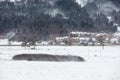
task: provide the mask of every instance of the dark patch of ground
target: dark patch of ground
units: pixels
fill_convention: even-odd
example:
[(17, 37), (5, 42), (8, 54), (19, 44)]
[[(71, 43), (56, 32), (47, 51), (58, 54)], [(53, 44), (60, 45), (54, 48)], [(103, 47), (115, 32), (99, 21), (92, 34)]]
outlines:
[(53, 61), (58, 62), (71, 61), (75, 61), (80, 62), (81, 61), (85, 61), (82, 57), (78, 56), (66, 55), (56, 55), (42, 54), (18, 54), (20, 55), (16, 55), (11, 59), (16, 60), (21, 60), (34, 61)]

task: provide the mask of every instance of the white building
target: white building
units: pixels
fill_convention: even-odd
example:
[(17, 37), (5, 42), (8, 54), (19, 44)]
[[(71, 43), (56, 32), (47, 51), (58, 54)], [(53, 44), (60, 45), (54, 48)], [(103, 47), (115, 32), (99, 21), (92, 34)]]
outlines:
[(113, 44), (119, 44), (120, 43), (120, 39), (118, 38), (113, 38), (109, 41)]
[(117, 32), (113, 34), (113, 37), (110, 42), (116, 44), (120, 44), (120, 27), (118, 25), (117, 30)]
[(9, 40), (7, 39), (0, 39), (0, 45), (8, 45), (9, 44)]

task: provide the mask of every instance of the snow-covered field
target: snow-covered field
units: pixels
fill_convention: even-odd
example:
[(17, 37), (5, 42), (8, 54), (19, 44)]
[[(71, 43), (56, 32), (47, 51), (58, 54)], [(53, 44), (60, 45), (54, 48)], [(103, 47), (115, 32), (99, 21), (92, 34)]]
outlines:
[[(120, 46), (105, 46), (103, 50), (101, 46), (39, 46), (34, 50), (33, 50), (26, 48), (26, 49), (22, 47), (18, 46), (0, 46), (0, 80), (120, 80)], [(21, 53), (34, 54), (48, 54), (67, 55), (76, 55), (81, 56), (87, 61), (85, 62), (52, 62), (26, 61), (12, 61), (12, 57), (17, 54), (23, 54)]]
[(0, 80), (120, 80), (120, 65), (116, 63), (103, 63), (87, 62), (35, 62), (19, 61), (21, 62), (15, 61), (1, 61), (0, 64)]
[(58, 55), (74, 55), (83, 57), (86, 61), (90, 61), (97, 62), (97, 61), (104, 62), (120, 62), (120, 46), (105, 46), (103, 50), (101, 46), (37, 46), (35, 50), (31, 50), (30, 48), (27, 48), (19, 46), (0, 46), (0, 60), (12, 60), (12, 57), (17, 54), (51, 54), (55, 55), (53, 54)]

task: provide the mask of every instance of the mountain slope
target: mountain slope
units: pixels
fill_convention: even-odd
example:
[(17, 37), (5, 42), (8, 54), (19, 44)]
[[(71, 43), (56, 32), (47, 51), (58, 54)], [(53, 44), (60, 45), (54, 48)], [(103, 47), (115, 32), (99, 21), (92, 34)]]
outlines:
[[(120, 5), (119, 0), (48, 0), (17, 0), (15, 1), (4, 0), (0, 1), (0, 33), (12, 31), (16, 31), (19, 36), (23, 35), (25, 36), (28, 34), (35, 34), (41, 38), (48, 37), (51, 35), (57, 36), (64, 35), (71, 31), (85, 31), (108, 32), (112, 32), (116, 31), (116, 27), (112, 25), (115, 23), (116, 23), (120, 25)], [(109, 16), (109, 20), (108, 18)]]

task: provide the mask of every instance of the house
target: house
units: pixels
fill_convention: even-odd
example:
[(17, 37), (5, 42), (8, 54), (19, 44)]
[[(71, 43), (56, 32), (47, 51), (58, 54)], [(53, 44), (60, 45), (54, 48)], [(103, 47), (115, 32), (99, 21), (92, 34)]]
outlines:
[(69, 35), (69, 36), (72, 40), (72, 44), (75, 45), (89, 45), (87, 44), (92, 45), (95, 43), (96, 39), (95, 40), (96, 33), (84, 32), (71, 32)]
[(70, 32), (68, 36), (62, 37), (56, 37), (56, 42), (58, 43), (63, 42), (67, 44), (68, 45), (102, 45), (102, 44), (106, 45), (110, 45), (114, 43), (119, 44), (120, 42), (120, 31), (118, 34), (118, 32), (113, 35), (114, 34), (104, 33), (95, 33), (85, 32), (81, 32), (75, 31), (77, 32)]
[(10, 44), (8, 39), (0, 39), (0, 45), (6, 45)]
[(112, 44), (120, 44), (120, 32), (117, 32), (113, 34), (113, 36), (110, 41)]
[(54, 42), (57, 44), (61, 44), (62, 42), (62, 44), (67, 42), (69, 38), (70, 37), (67, 36), (63, 37), (56, 37)]
[(66, 37), (56, 37), (55, 41), (56, 39), (56, 42), (61, 42), (68, 39), (68, 36), (64, 36)]
[(113, 38), (109, 41), (113, 44), (120, 44), (120, 38)]
[(97, 43), (101, 43), (101, 41), (104, 43), (110, 43), (110, 41), (112, 37), (112, 35), (110, 34), (104, 33), (100, 33), (96, 35), (96, 41)]

